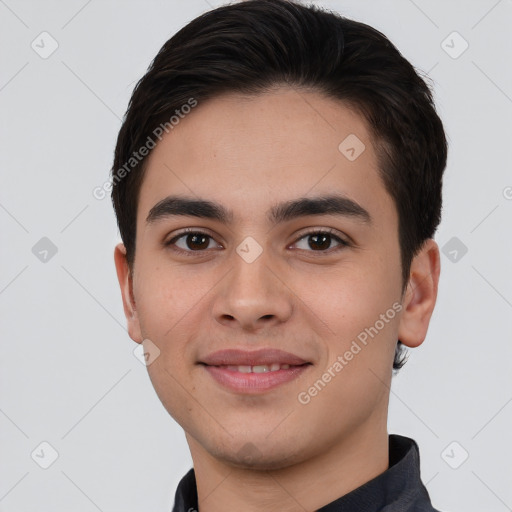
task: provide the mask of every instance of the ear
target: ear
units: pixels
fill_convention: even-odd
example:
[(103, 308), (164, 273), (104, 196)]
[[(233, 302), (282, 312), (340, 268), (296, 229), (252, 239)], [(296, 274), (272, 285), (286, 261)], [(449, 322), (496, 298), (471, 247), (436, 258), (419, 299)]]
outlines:
[(427, 239), (419, 253), (412, 259), (409, 281), (405, 294), (405, 298), (403, 302), (403, 312), (399, 323), (398, 338), (403, 344), (411, 348), (419, 346), (425, 339), (432, 314), (436, 303), (440, 270), (440, 256), (438, 244), (432, 239)]
[(133, 282), (126, 256), (126, 249), (123, 243), (119, 243), (115, 248), (114, 257), (117, 275), (121, 291), (124, 311), (127, 321), (129, 335), (132, 340), (138, 343), (142, 342), (143, 338), (141, 334), (140, 324), (133, 294)]

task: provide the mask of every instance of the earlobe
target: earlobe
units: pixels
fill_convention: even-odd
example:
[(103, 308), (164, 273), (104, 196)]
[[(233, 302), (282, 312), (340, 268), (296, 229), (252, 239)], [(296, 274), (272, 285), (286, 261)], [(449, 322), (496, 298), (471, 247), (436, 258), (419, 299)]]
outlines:
[(114, 252), (114, 259), (118, 280), (120, 286), (125, 316), (127, 321), (128, 331), (130, 338), (137, 343), (141, 343), (143, 339), (141, 332), (139, 320), (133, 292), (133, 282), (126, 256), (126, 249), (123, 243), (116, 244)]
[(432, 239), (428, 239), (416, 256), (412, 260), (409, 280), (403, 304), (403, 311), (399, 326), (398, 337), (403, 344), (411, 348), (419, 346), (424, 340), (428, 330), (428, 326), (436, 303), (440, 270), (440, 256), (438, 244)]

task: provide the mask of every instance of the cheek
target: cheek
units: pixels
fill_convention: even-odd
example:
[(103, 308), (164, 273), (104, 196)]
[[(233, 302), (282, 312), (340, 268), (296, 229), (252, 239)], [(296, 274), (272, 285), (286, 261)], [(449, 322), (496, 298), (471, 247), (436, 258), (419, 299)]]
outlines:
[(336, 270), (321, 277), (317, 275), (314, 280), (306, 279), (297, 281), (296, 285), (298, 293), (306, 306), (315, 313), (318, 320), (325, 325), (325, 335), (347, 340), (354, 337), (361, 331), (373, 325), (393, 304), (398, 298), (399, 283), (398, 276), (393, 277), (378, 261), (371, 264), (354, 265)]
[(148, 372), (157, 394), (168, 410), (187, 410), (187, 398), (184, 390), (191, 388), (190, 366), (194, 359), (193, 346), (189, 343), (191, 339), (198, 339), (201, 320), (204, 315), (204, 301), (216, 282), (214, 276), (204, 274), (203, 276), (175, 265), (164, 264), (144, 266), (140, 257), (138, 278), (134, 290), (137, 312), (143, 336), (156, 345), (159, 355), (148, 367)]
[(166, 343), (186, 325), (190, 323), (201, 307), (201, 301), (206, 293), (212, 287), (210, 279), (193, 272), (188, 272), (184, 267), (167, 265), (163, 264), (158, 266), (141, 266), (137, 285), (134, 289), (137, 310), (142, 329), (146, 337)]
[(147, 367), (149, 376), (154, 389), (162, 404), (171, 416), (182, 426), (193, 410), (195, 405), (194, 400), (190, 400), (190, 395), (186, 390), (190, 385), (188, 380), (180, 370), (183, 368), (183, 361), (167, 350), (163, 350), (154, 362)]
[[(400, 309), (399, 295), (400, 275), (396, 270), (386, 267), (384, 260), (375, 259), (370, 265), (367, 261), (359, 267), (355, 264), (338, 270), (330, 275), (328, 279), (316, 280), (312, 286), (302, 288), (304, 302), (315, 310), (316, 316), (315, 322), (326, 352), (326, 359), (322, 362), (326, 370), (341, 356), (344, 370), (336, 373), (338, 385), (343, 381), (344, 391), (340, 388), (340, 400), (348, 400), (349, 395), (362, 400), (368, 391), (368, 386), (379, 385), (377, 377), (371, 373), (370, 369), (383, 378), (390, 369), (397, 340), (398, 324)], [(332, 386), (332, 392), (336, 394), (337, 383)], [(349, 394), (344, 392), (351, 388)]]

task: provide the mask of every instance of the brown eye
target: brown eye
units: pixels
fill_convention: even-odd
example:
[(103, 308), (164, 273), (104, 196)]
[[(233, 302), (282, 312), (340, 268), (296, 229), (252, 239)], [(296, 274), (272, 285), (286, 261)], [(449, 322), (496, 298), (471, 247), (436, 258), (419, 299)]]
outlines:
[(331, 235), (323, 233), (308, 235), (309, 241), (309, 247), (313, 249), (317, 249), (324, 250), (330, 248), (331, 242)]
[[(205, 233), (197, 232), (190, 232), (188, 233), (184, 233), (175, 237), (169, 241), (167, 245), (175, 245), (179, 248), (185, 250), (189, 249), (194, 251), (207, 249), (210, 243), (211, 237)], [(181, 247), (177, 242), (183, 239)]]
[(304, 234), (295, 244), (296, 245), (303, 241), (307, 240), (302, 247), (297, 248), (311, 252), (326, 252), (332, 248), (332, 243), (336, 242), (338, 246), (334, 247), (334, 251), (349, 245), (349, 244), (339, 237), (333, 234), (329, 231), (323, 231), (319, 230)]
[[(177, 235), (164, 244), (167, 247), (178, 253), (188, 255), (195, 255), (192, 253), (199, 253), (206, 252), (207, 249), (211, 248), (210, 242), (214, 241), (213, 237), (206, 233), (189, 229)], [(223, 248), (218, 243), (216, 248)]]
[(193, 250), (204, 249), (208, 248), (209, 242), (209, 236), (204, 234), (198, 233), (191, 234), (187, 234), (185, 237), (185, 242), (188, 248)]

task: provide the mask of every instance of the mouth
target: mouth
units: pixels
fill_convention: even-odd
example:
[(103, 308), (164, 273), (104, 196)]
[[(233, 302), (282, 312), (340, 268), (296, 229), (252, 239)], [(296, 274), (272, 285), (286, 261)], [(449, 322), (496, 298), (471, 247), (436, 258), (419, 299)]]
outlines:
[(294, 380), (306, 371), (313, 364), (291, 353), (273, 349), (262, 349), (255, 351), (228, 349), (211, 354), (199, 362), (213, 379), (217, 383), (223, 387), (235, 392), (249, 394), (255, 394), (271, 390)]
[(242, 373), (260, 373), (275, 372), (281, 370), (287, 370), (294, 366), (301, 366), (299, 365), (293, 365), (287, 364), (273, 363), (269, 365), (218, 365), (214, 365), (218, 368), (224, 368), (230, 371)]

